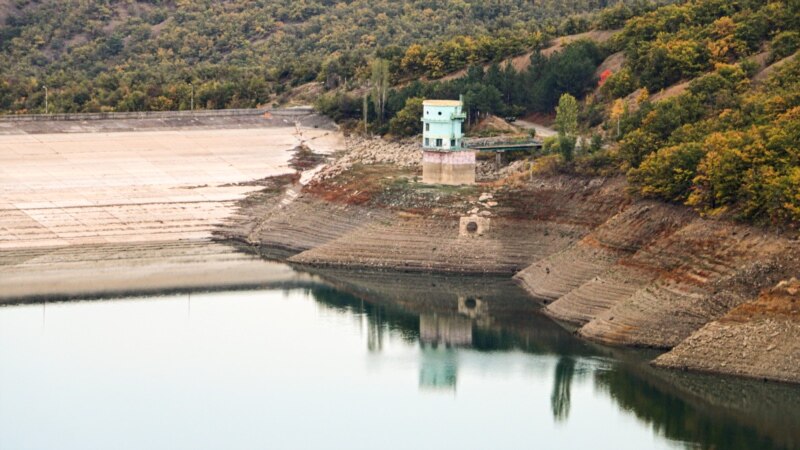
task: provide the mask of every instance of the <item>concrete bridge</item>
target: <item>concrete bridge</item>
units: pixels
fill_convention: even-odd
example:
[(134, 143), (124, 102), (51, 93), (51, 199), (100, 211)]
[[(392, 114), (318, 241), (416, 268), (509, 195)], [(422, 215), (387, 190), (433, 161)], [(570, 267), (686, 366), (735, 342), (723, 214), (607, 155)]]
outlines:
[(491, 152), (495, 154), (495, 169), (499, 170), (503, 163), (503, 154), (516, 151), (529, 151), (538, 150), (543, 147), (543, 141), (538, 139), (515, 140), (509, 139), (479, 139), (463, 140), (463, 147), (480, 152)]
[(528, 139), (524, 140), (512, 139), (466, 139), (462, 142), (464, 147), (472, 150), (499, 153), (530, 150), (541, 149), (543, 145), (543, 141), (538, 139)]
[(498, 153), (527, 150), (541, 149), (543, 146), (543, 142), (539, 141), (530, 141), (532, 142), (508, 144), (499, 144), (480, 146), (468, 146), (468, 148), (479, 151), (493, 152)]

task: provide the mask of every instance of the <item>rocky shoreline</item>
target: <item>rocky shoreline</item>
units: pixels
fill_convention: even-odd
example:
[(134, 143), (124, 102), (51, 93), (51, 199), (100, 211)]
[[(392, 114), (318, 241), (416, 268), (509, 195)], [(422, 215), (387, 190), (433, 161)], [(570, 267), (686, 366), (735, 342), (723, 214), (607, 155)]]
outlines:
[[(800, 374), (778, 361), (799, 361), (796, 308), (787, 313), (793, 326), (777, 328), (765, 338), (757, 326), (741, 328), (741, 334), (756, 333), (763, 349), (746, 353), (738, 359), (760, 370), (746, 370), (698, 351), (698, 346), (720, 356), (724, 349), (705, 343), (714, 333), (714, 323), (741, 307), (757, 303), (758, 293), (800, 273), (800, 244), (795, 236), (719, 220), (702, 219), (686, 208), (629, 197), (623, 178), (534, 175), (506, 169), (497, 180), (460, 188), (427, 186), (420, 182), (417, 149), (413, 143), (351, 138), (342, 154), (298, 183), (297, 178), (254, 194), (240, 202), (238, 213), (215, 233), (219, 239), (247, 242), (266, 256), (309, 267), (348, 268), (408, 272), (485, 274), (511, 276), (535, 299), (542, 303), (544, 313), (577, 329), (579, 336), (604, 344), (644, 347), (672, 350), (656, 360), (657, 365), (799, 383)], [(486, 219), (486, 229), (479, 234), (465, 233), (460, 226), (461, 218), (471, 216)], [(703, 364), (690, 362), (702, 354)], [(770, 358), (760, 357), (769, 347)]]

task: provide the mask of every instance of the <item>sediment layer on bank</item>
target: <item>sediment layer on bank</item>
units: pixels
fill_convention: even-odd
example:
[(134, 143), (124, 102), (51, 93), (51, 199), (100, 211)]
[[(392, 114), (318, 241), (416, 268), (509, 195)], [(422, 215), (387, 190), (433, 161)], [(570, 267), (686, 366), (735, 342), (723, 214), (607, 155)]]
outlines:
[[(377, 191), (370, 191), (371, 181), (357, 177), (354, 184), (329, 179), (325, 188), (313, 184), (310, 188), (292, 186), (283, 193), (262, 193), (258, 201), (244, 201), (234, 219), (218, 232), (220, 236), (254, 243), (266, 254), (279, 252), (291, 262), (315, 266), (338, 267), (356, 267), (423, 272), (450, 272), (512, 275), (532, 263), (572, 244), (619, 211), (628, 200), (620, 188), (621, 179), (592, 178), (573, 183), (557, 177), (536, 179), (536, 188), (524, 187), (496, 189), (491, 201), (480, 200), (482, 192), (473, 188), (438, 194), (437, 188), (413, 181), (387, 186), (377, 186)], [(490, 225), (487, 232), (477, 235), (459, 233), (459, 220), (471, 211), (477, 211)], [(459, 202), (448, 203), (448, 199), (455, 199)]]
[(779, 283), (776, 287), (766, 291), (754, 301), (742, 304), (720, 318), (705, 325), (670, 351), (655, 360), (656, 366), (719, 373), (723, 373), (788, 382), (800, 383), (800, 282), (793, 279)]
[(658, 238), (667, 236), (688, 222), (691, 216), (685, 209), (652, 202), (639, 202), (623, 210), (595, 229), (588, 235), (565, 250), (546, 257), (522, 271), (515, 277), (533, 296), (547, 304), (559, 299), (559, 301), (548, 306), (549, 312), (555, 317), (568, 322), (585, 323), (597, 309), (597, 304), (586, 298), (577, 297), (565, 302), (564, 296), (607, 271), (625, 257), (629, 257)]
[[(800, 243), (793, 235), (698, 216), (688, 208), (629, 197), (623, 178), (515, 174), (495, 182), (465, 188), (428, 186), (419, 181), (419, 167), (391, 163), (399, 157), (373, 158), (381, 164), (364, 164), (356, 158), (347, 158), (347, 167), (339, 171), (335, 163), (319, 172), (329, 174), (311, 181), (306, 187), (294, 185), (280, 194), (271, 194), (255, 204), (242, 203), (239, 218), (250, 218), (247, 227), (229, 226), (220, 234), (257, 244), (266, 255), (278, 248), (280, 257), (300, 265), (331, 268), (361, 268), (408, 272), (512, 274), (525, 290), (544, 305), (544, 314), (577, 327), (579, 335), (600, 343), (670, 349), (775, 283), (800, 273)], [(459, 223), (465, 217), (481, 217), (481, 233), (466, 233)], [(394, 155), (407, 155), (396, 147)], [(370, 143), (359, 141), (359, 149)]]
[(0, 304), (74, 298), (90, 298), (128, 295), (151, 295), (174, 291), (192, 291), (288, 284), (309, 281), (312, 277), (294, 271), (282, 264), (269, 264), (256, 256), (246, 254), (230, 246), (204, 240), (187, 241), (93, 244), (58, 247), (43, 247), (0, 251)]

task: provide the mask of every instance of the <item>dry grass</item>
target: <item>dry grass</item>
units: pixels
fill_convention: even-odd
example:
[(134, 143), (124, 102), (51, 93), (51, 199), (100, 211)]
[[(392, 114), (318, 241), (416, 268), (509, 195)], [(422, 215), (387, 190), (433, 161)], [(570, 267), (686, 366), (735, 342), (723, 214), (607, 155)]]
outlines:
[(520, 129), (510, 124), (504, 120), (494, 115), (490, 115), (483, 119), (476, 125), (470, 129), (470, 133), (474, 135), (484, 135), (489, 134), (493, 135), (510, 134), (516, 134), (520, 133)]
[(626, 60), (623, 52), (618, 52), (611, 55), (600, 65), (596, 71), (596, 76), (600, 77), (599, 76), (603, 73), (608, 70), (613, 73), (617, 73), (622, 69), (624, 64)]
[(760, 83), (768, 79), (770, 75), (782, 66), (791, 60), (797, 57), (800, 52), (796, 52), (796, 53), (792, 55), (778, 61), (768, 66), (763, 69), (752, 78), (755, 83)]
[(685, 81), (671, 86), (651, 96), (651, 101), (656, 102), (666, 100), (680, 95), (684, 93), (688, 88), (691, 81)]

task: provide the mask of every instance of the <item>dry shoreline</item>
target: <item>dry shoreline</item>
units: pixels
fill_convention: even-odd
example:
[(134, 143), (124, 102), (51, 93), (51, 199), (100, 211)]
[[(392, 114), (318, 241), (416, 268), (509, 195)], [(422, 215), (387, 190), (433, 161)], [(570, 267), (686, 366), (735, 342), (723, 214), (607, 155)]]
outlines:
[[(380, 270), (386, 272), (495, 275), (513, 279), (542, 306), (543, 313), (573, 328), (585, 339), (606, 344), (669, 350), (656, 362), (660, 366), (799, 383), (800, 374), (785, 367), (786, 360), (798, 366), (798, 311), (777, 313), (772, 307), (760, 310), (758, 320), (739, 317), (737, 330), (728, 334), (728, 317), (740, 308), (758, 304), (759, 293), (800, 274), (800, 243), (795, 236), (698, 216), (685, 208), (631, 198), (622, 177), (531, 176), (518, 164), (504, 169), (497, 180), (458, 189), (420, 184), (419, 149), (414, 140), (399, 143), (344, 137), (317, 115), (300, 118), (249, 116), (242, 118), (189, 117), (130, 120), (0, 123), (0, 151), (3, 189), (0, 204), (0, 303), (9, 299), (130, 292), (143, 285), (160, 290), (297, 281), (295, 274), (263, 269), (258, 260), (214, 241), (242, 243), (267, 257), (305, 268)], [(461, 218), (474, 215), (490, 223), (483, 234), (471, 234), (461, 229)], [(749, 350), (731, 365), (728, 350), (752, 333), (764, 339), (747, 339)], [(311, 170), (319, 154), (338, 155), (334, 161)], [(298, 148), (309, 152), (306, 160), (289, 162)], [(794, 292), (774, 298), (785, 303), (799, 295)]]
[[(307, 185), (253, 194), (241, 203), (237, 214), (217, 231), (217, 238), (248, 243), (264, 255), (305, 267), (333, 269), (362, 269), (400, 272), (481, 274), (511, 276), (544, 307), (544, 313), (577, 329), (579, 336), (604, 344), (654, 348), (669, 351), (738, 306), (753, 302), (761, 291), (800, 273), (800, 244), (795, 236), (729, 222), (701, 218), (686, 208), (629, 197), (622, 178), (558, 176), (517, 176), (514, 182), (498, 182), (463, 188), (438, 188), (418, 183), (419, 168), (393, 165), (391, 143), (353, 139), (348, 144), (350, 154), (361, 154), (367, 147), (389, 156), (361, 164), (354, 157), (344, 170), (333, 164)], [(491, 229), (479, 237), (459, 231), (459, 219), (476, 210), (491, 220)], [(800, 383), (800, 373), (787, 373), (783, 365), (773, 364), (758, 373), (759, 378)], [(796, 324), (763, 341), (751, 354), (750, 363), (757, 364), (753, 357), (782, 338), (795, 342)], [(798, 359), (796, 345), (771, 349), (775, 358)], [(720, 363), (703, 371), (724, 374), (749, 375)], [(693, 368), (685, 361), (670, 365), (666, 356), (659, 360), (660, 367)]]

